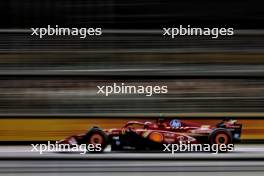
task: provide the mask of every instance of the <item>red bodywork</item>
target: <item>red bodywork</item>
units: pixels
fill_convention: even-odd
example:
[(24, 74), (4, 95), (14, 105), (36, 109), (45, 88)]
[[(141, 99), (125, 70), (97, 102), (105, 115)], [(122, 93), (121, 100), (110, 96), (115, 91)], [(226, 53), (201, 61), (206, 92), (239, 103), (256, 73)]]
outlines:
[[(240, 139), (241, 131), (241, 125), (236, 123), (236, 121), (232, 120), (225, 120), (214, 126), (200, 124), (188, 122), (183, 120), (169, 119), (159, 119), (156, 121), (147, 121), (143, 122), (139, 121), (129, 121), (121, 128), (106, 129), (100, 130), (107, 138), (107, 142), (114, 148), (118, 146), (133, 146), (142, 145), (147, 143), (141, 141), (148, 141), (148, 143), (170, 144), (183, 142), (194, 143), (214, 143), (215, 138), (213, 134), (216, 130), (220, 130), (221, 134), (226, 133), (229, 141), (227, 142), (229, 143)], [(93, 129), (99, 129), (98, 127), (94, 127), (84, 134), (71, 136), (59, 142), (71, 144), (78, 143), (90, 143), (85, 136), (93, 134)], [(223, 140), (228, 140), (224, 138)]]

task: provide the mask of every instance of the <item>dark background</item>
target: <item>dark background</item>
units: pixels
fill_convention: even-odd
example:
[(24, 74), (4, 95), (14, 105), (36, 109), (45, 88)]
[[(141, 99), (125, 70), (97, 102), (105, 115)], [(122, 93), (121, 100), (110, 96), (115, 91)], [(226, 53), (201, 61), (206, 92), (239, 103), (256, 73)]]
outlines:
[(0, 28), (27, 28), (35, 26), (40, 27), (48, 25), (64, 25), (68, 27), (95, 26), (106, 28), (119, 28), (123, 29), (128, 28), (132, 29), (139, 28), (155, 29), (165, 27), (169, 27), (181, 24), (185, 25), (189, 24), (203, 27), (207, 26), (214, 27), (229, 27), (249, 29), (263, 28), (263, 8), (261, 1), (251, 0), (242, 1), (226, 0), (185, 0), (183, 1), (171, 0), (97, 0), (12, 0), (1, 0), (0, 5), (1, 21)]

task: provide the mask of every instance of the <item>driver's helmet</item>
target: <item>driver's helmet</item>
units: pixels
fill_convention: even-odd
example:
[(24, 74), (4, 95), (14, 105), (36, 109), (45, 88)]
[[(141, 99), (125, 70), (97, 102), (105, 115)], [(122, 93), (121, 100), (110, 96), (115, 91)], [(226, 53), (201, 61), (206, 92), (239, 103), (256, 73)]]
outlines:
[(171, 120), (169, 124), (170, 124), (171, 128), (180, 128), (181, 126), (181, 121), (177, 119), (172, 119), (174, 120)]

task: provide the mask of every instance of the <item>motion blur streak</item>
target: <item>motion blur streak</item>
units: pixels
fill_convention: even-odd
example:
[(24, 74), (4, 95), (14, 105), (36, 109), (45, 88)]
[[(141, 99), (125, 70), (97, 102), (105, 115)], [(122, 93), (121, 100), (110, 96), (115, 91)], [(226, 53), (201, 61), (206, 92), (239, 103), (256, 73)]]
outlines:
[(7, 75), (54, 75), (69, 76), (73, 75), (86, 76), (166, 76), (191, 76), (195, 77), (200, 76), (224, 76), (228, 77), (233, 76), (252, 76), (259, 77), (264, 75), (264, 57), (263, 53), (245, 53), (241, 52), (227, 53), (156, 53), (156, 54), (144, 52), (142, 53), (99, 53), (99, 51), (92, 53), (87, 53), (85, 49), (84, 52), (71, 52), (65, 53), (61, 52), (33, 53), (0, 53), (0, 73), (2, 76)]
[[(102, 118), (104, 119), (96, 118), (85, 118), (87, 119), (73, 117), (67, 117), (70, 119), (53, 118), (43, 119), (31, 118), (15, 119), (0, 119), (1, 123), (0, 134), (0, 141), (39, 141), (56, 140), (60, 140), (68, 136), (76, 134), (81, 134), (87, 132), (90, 127), (95, 126), (99, 126), (104, 129), (111, 128), (121, 128), (129, 120), (140, 120), (139, 118), (135, 119), (136, 118)], [(264, 140), (264, 119), (259, 119), (255, 120), (245, 119), (238, 122), (243, 124), (242, 137), (241, 135), (242, 140)], [(203, 119), (203, 124), (214, 125), (221, 120), (213, 120), (209, 118), (207, 119)], [(201, 123), (201, 119), (197, 119), (188, 120), (191, 122)], [(147, 120), (156, 120), (153, 118), (144, 118)]]
[[(151, 78), (147, 79), (143, 78), (126, 78), (122, 77), (116, 78), (66, 77), (56, 77), (52, 76), (44, 77), (3, 77), (0, 78), (0, 114), (42, 114), (46, 115), (53, 114), (70, 114), (111, 113), (115, 112), (122, 113), (160, 113), (193, 112), (252, 112), (263, 112), (264, 108), (264, 80), (252, 78), (238, 78), (228, 79), (220, 78), (216, 79), (204, 78), (194, 79), (190, 78), (182, 79), (173, 78), (169, 79), (163, 78)], [(96, 87), (114, 83), (120, 83), (124, 82), (127, 85), (153, 85), (168, 86), (168, 94), (164, 94), (154, 95), (150, 97), (141, 96), (136, 94), (117, 94), (106, 97), (101, 94), (97, 94), (98, 88)]]
[(67, 52), (91, 52), (95, 53), (102, 52), (114, 53), (123, 52), (143, 52), (160, 53), (164, 52), (171, 53), (180, 53), (184, 52), (193, 53), (198, 53), (202, 52), (206, 53), (219, 52), (238, 52), (263, 53), (264, 41), (263, 30), (255, 30), (251, 31), (236, 30), (233, 36), (223, 36), (216, 39), (212, 39), (208, 36), (178, 36), (174, 40), (162, 35), (162, 32), (158, 33), (152, 33), (150, 29), (150, 34), (146, 32), (138, 33), (136, 32), (128, 33), (134, 30), (130, 29), (126, 32), (118, 33), (118, 30), (104, 33), (104, 29), (102, 29), (103, 33), (101, 36), (95, 36), (82, 39), (76, 36), (53, 36), (45, 37), (45, 39), (40, 39), (37, 37), (31, 36), (30, 33), (19, 32), (15, 32), (11, 29), (10, 32), (0, 31), (0, 52), (18, 53), (25, 52)]

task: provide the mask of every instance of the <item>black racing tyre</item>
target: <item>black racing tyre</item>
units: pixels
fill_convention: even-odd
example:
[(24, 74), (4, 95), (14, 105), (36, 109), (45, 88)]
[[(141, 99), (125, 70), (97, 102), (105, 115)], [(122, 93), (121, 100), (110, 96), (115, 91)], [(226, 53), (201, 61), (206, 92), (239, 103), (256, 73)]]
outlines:
[[(89, 144), (93, 144), (95, 146), (95, 150), (89, 150), (89, 152), (103, 152), (106, 147), (108, 143), (107, 136), (104, 131), (103, 131), (99, 128), (97, 127), (95, 127), (93, 128), (87, 132), (85, 136), (83, 138), (83, 142), (81, 142), (87, 145), (87, 149)], [(101, 147), (98, 147), (99, 146)]]
[(226, 144), (224, 145), (232, 144), (233, 142), (232, 138), (232, 134), (227, 130), (223, 128), (218, 128), (214, 130), (209, 136), (209, 142), (211, 145), (214, 144), (219, 144), (217, 145)]

